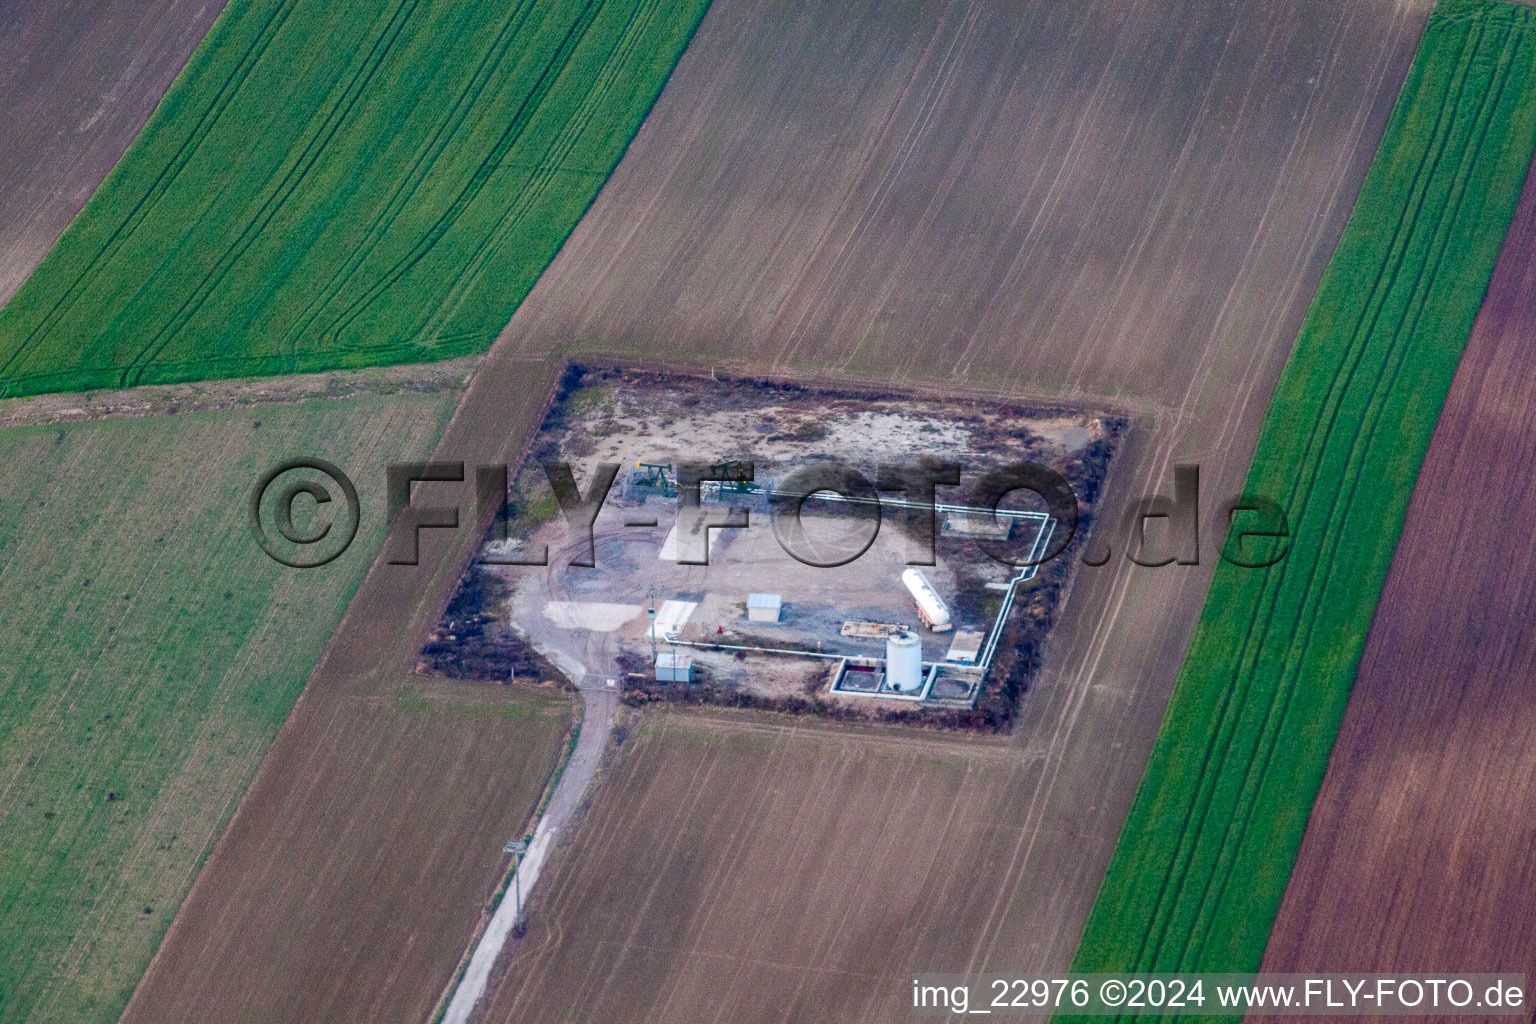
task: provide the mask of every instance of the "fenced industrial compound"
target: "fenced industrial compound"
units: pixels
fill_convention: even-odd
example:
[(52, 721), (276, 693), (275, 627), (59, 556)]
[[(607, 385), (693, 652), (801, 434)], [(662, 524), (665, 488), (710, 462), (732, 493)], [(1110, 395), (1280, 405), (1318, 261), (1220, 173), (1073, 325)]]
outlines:
[[(1054, 611), (1056, 589), (1031, 589), (1061, 525), (1038, 496), (1023, 488), (993, 507), (972, 497), (978, 482), (1004, 465), (1047, 465), (1086, 495), (1085, 520), (1121, 423), (1085, 413), (1039, 412), (909, 398), (856, 398), (795, 387), (683, 377), (662, 379), (629, 371), (589, 371), (557, 398), (527, 460), (510, 487), (508, 524), (488, 540), (484, 553), (515, 561), (548, 550), (544, 566), (479, 565), (469, 571), (496, 576), (497, 606), (489, 611), (511, 636), (578, 683), (586, 677), (623, 679), (625, 689), (661, 699), (710, 699), (878, 715), (900, 709), (973, 709), (988, 686), (1022, 592), (1032, 594), (1023, 628), (1042, 636)], [(601, 462), (621, 466), (588, 531), (569, 528), (541, 467), (550, 462), (569, 463), (584, 495)], [(909, 491), (868, 486), (884, 466), (958, 466), (929, 502)], [(805, 466), (845, 470), (864, 485), (803, 490)], [(1054, 582), (1068, 567), (1052, 562)]]
[[(632, 466), (612, 508), (601, 511), (593, 528), (593, 567), (585, 572), (555, 563), (546, 570), (544, 586), (524, 580), (516, 589), (510, 617), (548, 645), (553, 661), (574, 674), (576, 659), (614, 658), (612, 665), (583, 663), (587, 672), (621, 673), (665, 683), (726, 681), (772, 693), (811, 682), (835, 698), (866, 698), (967, 707), (973, 704), (992, 662), (1017, 591), (1039, 572), (1039, 564), (1014, 569), (974, 553), (967, 542), (939, 534), (935, 566), (905, 566), (911, 538), (899, 529), (846, 565), (830, 568), (798, 561), (780, 547), (768, 526), (758, 519), (744, 528), (708, 531), (708, 565), (689, 565), (680, 560), (687, 524), (676, 519), (677, 503), (665, 485), (648, 489), (635, 479), (667, 479), (654, 464)], [(819, 554), (829, 557), (862, 544), (837, 500), (817, 494), (804, 511), (805, 536)], [(1039, 559), (1057, 526), (1046, 512), (1007, 510), (1007, 522), (1031, 560)], [(743, 491), (713, 487), (700, 495), (704, 510), (742, 506)], [(950, 505), (946, 516), (980, 517), (991, 512)], [(554, 520), (536, 534), (538, 544), (565, 530)], [(756, 497), (773, 494), (772, 482), (754, 485)], [(641, 528), (626, 524), (641, 519), (658, 525)], [(896, 497), (898, 510), (912, 504)], [(499, 553), (509, 545), (493, 540)]]
[[(1025, 522), (1035, 535), (1029, 546), (1029, 564), (995, 587), (1004, 593), (987, 630), (961, 629), (941, 660), (923, 660), (923, 640), (916, 627), (856, 620), (845, 620), (836, 635), (856, 641), (884, 640), (884, 649), (876, 653), (850, 653), (831, 638), (815, 637), (816, 649), (710, 641), (706, 632), (701, 639), (682, 639), (682, 629), (698, 602), (664, 601), (660, 615), (652, 609), (649, 633), (669, 646), (834, 662), (827, 689), (830, 694), (971, 707), (974, 703), (993, 660), (1018, 587), (1032, 579), (1040, 570), (1038, 560), (1048, 545), (1057, 525), (1047, 512), (1015, 512), (1004, 520), (1010, 526), (996, 533), (1006, 536), (1016, 519)], [(927, 634), (945, 633), (954, 629), (947, 603), (917, 567), (907, 567), (899, 578), (910, 598), (908, 615), (916, 617)], [(783, 623), (783, 597), (779, 594), (752, 593), (747, 596), (746, 617), (749, 622)], [(654, 660), (656, 680), (683, 681), (673, 668), (679, 655), (662, 651)], [(992, 512), (960, 507), (948, 514), (979, 518)]]

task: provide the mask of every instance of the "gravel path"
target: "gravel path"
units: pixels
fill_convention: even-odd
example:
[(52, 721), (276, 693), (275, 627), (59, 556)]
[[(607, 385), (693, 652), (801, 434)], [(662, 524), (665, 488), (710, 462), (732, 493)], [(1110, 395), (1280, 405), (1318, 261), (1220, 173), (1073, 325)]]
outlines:
[[(579, 739), (534, 833), (534, 837), (513, 878), (526, 905), (551, 850), (570, 821), (596, 773), (609, 740), (618, 703), (618, 689), (608, 687), (605, 679), (592, 677), (592, 685), (582, 685), (583, 712)], [(514, 929), (517, 904), (510, 894), (503, 898), (475, 948), (468, 967), (448, 1005), (442, 1024), (465, 1024), (488, 989), (490, 975)]]

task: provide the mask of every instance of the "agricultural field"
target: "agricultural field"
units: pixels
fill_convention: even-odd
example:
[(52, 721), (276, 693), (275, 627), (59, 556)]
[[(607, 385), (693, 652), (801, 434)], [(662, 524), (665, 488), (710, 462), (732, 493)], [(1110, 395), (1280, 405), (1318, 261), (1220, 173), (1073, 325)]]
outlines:
[[(1427, 5), (1379, 0), (1343, 5), (1284, 3), (891, 4), (716, 0), (624, 159), (483, 361), (436, 454), (473, 463), (521, 458), (568, 357), (688, 364), (689, 368), (1025, 401), (1091, 400), (1129, 411), (1135, 422), (1104, 500), (1111, 509), (1169, 488), (1174, 463), (1198, 460), (1208, 510), (1242, 486), (1264, 409), (1369, 165), (1427, 16)], [(398, 688), (512, 707), (532, 699), (516, 689), (452, 684), (407, 675), (480, 535), (427, 535), (420, 567), (375, 565), (128, 1009), (126, 1021), (421, 1021), (446, 987), (506, 864), (500, 844), (520, 827), (565, 725), (553, 711), (534, 739), (489, 714), (460, 729), (447, 712), (421, 726), (390, 710)], [(890, 800), (887, 764), (940, 804), (903, 810), (913, 849), (947, 848), (951, 813), (970, 823), (950, 866), (968, 900), (932, 962), (941, 969), (1062, 970), (1069, 962), (1142, 770), (1214, 567), (1209, 548), (1199, 565), (1140, 568), (1121, 557), (1079, 574), (1015, 735), (1004, 745), (972, 737), (928, 757), (918, 735), (875, 736), (883, 770), (843, 775), (861, 797)], [(583, 950), (616, 951), (633, 933), (622, 913), (589, 921), (578, 882), (611, 868), (601, 892), (645, 893), (660, 863), (677, 870), (673, 837), (725, 822), (734, 850), (775, 850), (787, 831), (828, 825), (823, 779), (799, 735), (772, 783), (772, 820), (741, 814), (729, 773), (757, 768), (761, 721), (724, 714), (689, 716), (690, 732), (710, 729), (724, 776), (678, 797), (701, 753), (668, 712), (666, 728), (624, 747), (589, 809), (590, 822), (616, 821), (630, 804), (648, 816), (617, 859), (585, 834), (556, 854), (533, 901), (541, 939), (518, 949), (538, 969), (507, 974), (493, 1005), (560, 1007), (578, 997), (562, 981), (592, 967)], [(827, 948), (845, 965), (828, 1019), (853, 1019), (908, 981), (902, 956), (860, 959), (888, 919), (886, 900), (916, 899), (905, 878), (859, 888), (844, 902), (813, 898), (739, 857), (718, 859), (708, 887), (675, 886), (646, 913), (653, 927), (711, 936), (767, 912), (799, 920), (778, 972), (744, 971), (718, 1007), (721, 1019), (747, 1019), (804, 981), (810, 992)], [(701, 999), (697, 977), (636, 970), (624, 956), (600, 1003), (620, 1022)], [(805, 858), (827, 881), (869, 852), (869, 834), (839, 828)], [(423, 484), (424, 505), (447, 487)]]
[(1530, 697), (1536, 662), (1530, 627), (1536, 592), (1536, 497), (1529, 482), (1536, 476), (1536, 373), (1530, 342), (1536, 319), (1536, 177), (1528, 177), (1488, 291), (1430, 443), (1339, 733), (1265, 956), (1264, 970), (1419, 971), (1504, 971), (1536, 977), (1536, 919), (1530, 912), (1530, 894), (1536, 890), (1536, 762), (1536, 707)]
[(0, 1021), (114, 1022), (330, 638), (383, 537), (382, 515), (364, 519), (352, 549), (327, 566), (307, 572), (287, 571), (258, 551), (246, 525), (246, 501), (255, 478), (277, 459), (299, 452), (325, 456), (355, 472), (363, 501), (382, 506), (382, 473), (363, 469), (429, 452), (461, 391), (447, 389), (413, 396), (379, 396), (6, 429), (0, 441), (0, 648), (0, 879)]
[(540, 274), (618, 160), (701, 17), (707, 1), (599, 0), (579, 5), (525, 2), (496, 8), (383, 0), (345, 5), (296, 0), (273, 4), (236, 0), (222, 13), (133, 145), (30, 278), (0, 312), (0, 396), (441, 359), (484, 350)]
[[(508, 838), (522, 834), (565, 745), (572, 720), (571, 697), (560, 689), (438, 680), (415, 674), (416, 654), (446, 602), (473, 531), (423, 531), (420, 566), (377, 563), (365, 577), (289, 718), (280, 730), (221, 842), (214, 848), (121, 1019), (129, 1024), (228, 1021), (305, 1024), (318, 1020), (419, 1024), (429, 1016), (508, 866), (501, 851)], [(542, 416), (549, 394), (535, 383), (558, 375), (557, 365), (504, 358), (493, 351), (479, 364), (469, 386), (495, 400), (461, 401), (438, 444), (437, 457), (480, 463), (511, 460)], [(468, 501), (450, 484), (418, 484), (417, 503)]]
[(1144, 777), (1073, 965), (1081, 971), (1253, 970), (1259, 965), (1335, 737), (1425, 450), (1478, 310), (1536, 144), (1536, 42), (1529, 34), (1532, 9), (1468, 0), (1441, 3), (1433, 14), (1356, 207), (1321, 284), (1265, 419), (1245, 491), (1278, 501), (1289, 522), (1289, 552), (1268, 570), (1219, 566)]
[[(497, 344), (512, 351), (608, 353), (838, 381), (886, 382), (1014, 396), (1105, 396), (1138, 418), (1105, 498), (1108, 510), (1169, 489), (1175, 462), (1199, 462), (1206, 511), (1240, 490), (1267, 402), (1378, 142), (1428, 12), (1412, 5), (1122, 5), (928, 6), (920, 12), (867, 3), (800, 11), (778, 3), (717, 0), (628, 156)], [(990, 898), (980, 912), (961, 915), (935, 970), (1063, 971), (1069, 963), (1141, 774), (1214, 566), (1209, 546), (1199, 566), (1135, 567), (1121, 559), (1079, 574), (1011, 744), (1038, 767), (1018, 793), (984, 772), (965, 782), (1000, 810), (987, 826), (1008, 840), (1000, 856), (961, 844), (951, 862)], [(801, 946), (775, 949), (782, 971), (746, 973), (718, 1003), (718, 1019), (750, 1019), (816, 976), (824, 937), (841, 929), (873, 935), (887, 921), (883, 890), (840, 903), (780, 891), (740, 859), (725, 862), (708, 889), (670, 888), (668, 926), (712, 935), (744, 907), (766, 915), (777, 897), (798, 916)], [(581, 843), (548, 877), (550, 899), (604, 865), (617, 874), (608, 891), (640, 892), (670, 855), (662, 839), (726, 812), (726, 798), (702, 783), (698, 805), (662, 797), (660, 779), (697, 764), (695, 748), (663, 739), (649, 756), (656, 793), (626, 792), (656, 819), (614, 861)], [(599, 937), (570, 898), (542, 910), (548, 938), (531, 981), (511, 967), (495, 1006), (562, 1005), (584, 953), (632, 941), (627, 921), (610, 914)], [(676, 990), (679, 1005), (704, 996), (698, 974), (634, 969), (635, 957), (619, 957), (630, 969), (608, 974), (602, 1003), (618, 1021), (655, 1018)], [(824, 778), (786, 770), (772, 779), (787, 804), (807, 807), (805, 821), (741, 822), (739, 849), (772, 849), (811, 820)], [(859, 1019), (905, 977), (904, 938), (887, 973), (872, 959), (866, 975), (840, 974), (839, 1001), (824, 1019)], [(818, 855), (835, 864), (865, 855), (868, 838), (837, 834)], [(947, 842), (940, 822), (907, 834), (918, 850)], [(591, 814), (618, 806), (599, 788)], [(862, 139), (858, 148), (828, 148), (827, 138)]]
[[(1174, 462), (1199, 460), (1208, 509), (1240, 488), (1266, 404), (1377, 144), (1428, 12), (1411, 3), (1182, 5), (1178, 3), (997, 6), (789, 5), (777, 0), (717, 0), (621, 165), (483, 362), (437, 454), (472, 462), (521, 457), (568, 356), (712, 364), (742, 376), (781, 375), (1024, 400), (1099, 395), (1136, 416), (1108, 505), (1168, 489)], [(494, 756), (451, 733), (370, 728), (368, 702), (320, 694), (368, 694), (399, 679), (437, 619), (479, 535), (463, 529), (452, 538), (431, 530), (419, 570), (381, 565), (370, 575), (246, 804), (249, 820), (285, 826), (232, 832), (212, 858), (128, 1015), (130, 1022), (228, 1019), (239, 994), (269, 1023), (330, 1018), (414, 1021), (423, 977), (445, 986), (502, 869), (500, 837), (527, 810), (509, 772), (502, 791), (472, 771)], [(1010, 747), (1028, 772), (965, 774), (966, 798), (991, 809), (991, 839), (962, 845), (954, 869), (986, 884), (946, 947), (952, 969), (1062, 970), (1069, 961), (1145, 762), (1212, 571), (1210, 549), (1200, 565), (1145, 570), (1121, 559), (1079, 575)], [(613, 867), (618, 891), (642, 891), (690, 813), (734, 813), (712, 789), (697, 804), (639, 791), (694, 767), (698, 749), (668, 733), (655, 740), (624, 792), (653, 818)], [(506, 999), (564, 1006), (560, 980), (585, 967), (577, 948), (614, 949), (630, 932), (618, 915), (602, 938), (589, 934), (570, 898), (548, 912), (536, 985), (508, 974)], [(885, 889), (837, 905), (791, 890), (779, 897), (799, 918), (806, 944), (789, 963), (813, 964), (819, 935), (881, 927)], [(665, 1001), (665, 974), (609, 975), (614, 1020), (634, 1020)], [(545, 877), (552, 895), (606, 855), (577, 835), (577, 846), (557, 853)], [(737, 986), (719, 1012), (734, 1020), (780, 996), (786, 972)], [(722, 863), (715, 885), (760, 910), (769, 892), (740, 859)], [(717, 903), (695, 888), (671, 891), (667, 918), (703, 930)], [(906, 976), (844, 974), (846, 1020)], [(811, 772), (776, 776), (784, 808), (813, 807), (822, 782)], [(772, 848), (794, 821), (741, 819), (738, 848)], [(291, 998), (290, 964), (311, 964), (342, 990)], [(867, 837), (841, 832), (820, 856), (839, 864), (864, 854)], [(410, 927), (395, 916), (403, 904), (348, 896), (410, 885)], [(756, 726), (727, 715), (717, 727), (725, 755)], [(944, 841), (943, 819), (925, 817), (909, 840), (922, 850)], [(370, 753), (385, 764), (452, 764), (431, 775), (358, 767)], [(390, 815), (326, 813), (353, 800)], [(474, 810), (450, 798), (458, 784), (478, 794)], [(600, 782), (591, 813), (600, 819), (612, 798)], [(930, 785), (919, 759), (907, 785)], [(414, 812), (436, 828), (399, 828)], [(941, 768), (930, 792), (956, 777)]]
[[(121, 1019), (130, 1024), (201, 1024), (205, 1022), (346, 1021), (420, 1023), (427, 1020), (506, 871), (505, 841), (523, 835), (564, 748), (572, 722), (571, 702), (562, 691), (427, 681), (406, 672), (348, 674), (351, 685), (339, 685), (344, 668), (327, 658), (277, 740), (219, 847), (215, 850)], [(276, 839), (293, 861), (274, 861), (267, 852)]]
[[(1004, 825), (1038, 786), (1044, 763), (997, 739), (872, 733), (834, 724), (789, 724), (752, 713), (675, 713), (645, 714), (617, 751), (621, 755), (566, 854), (571, 859), (544, 894), (499, 992), (486, 1009), (485, 1024), (581, 1020), (882, 1021), (901, 1019), (912, 973), (964, 964), (997, 908), (998, 893), (970, 873), (976, 864), (1004, 864), (1018, 855), (1018, 833)], [(630, 867), (636, 856), (647, 858), (643, 873)]]
[(0, 5), (0, 19), (6, 28), (0, 43), (0, 137), (6, 144), (0, 151), (0, 306), (21, 285), (131, 143), (222, 7), (204, 0), (148, 0), (132, 4), (33, 4), (16, 2)]

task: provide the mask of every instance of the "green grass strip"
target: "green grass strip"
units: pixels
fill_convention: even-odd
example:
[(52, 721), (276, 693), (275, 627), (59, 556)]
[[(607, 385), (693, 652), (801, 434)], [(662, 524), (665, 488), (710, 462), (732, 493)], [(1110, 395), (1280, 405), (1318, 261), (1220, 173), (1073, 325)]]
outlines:
[(0, 396), (436, 360), (482, 350), (494, 339), (578, 221), (621, 156), (703, 16), (708, 0), (510, 0), (502, 4), (434, 4), (413, 0), (365, 0), (340, 5), (313, 0), (232, 0), (138, 138), (44, 261), (0, 313)]
[(1536, 142), (1536, 46), (1530, 9), (1479, 0), (1445, 0), (1432, 15), (1355, 209), (1315, 297), (1265, 418), (1246, 490), (1275, 499), (1286, 509), (1292, 538), (1288, 556), (1268, 570), (1219, 564), (1148, 766), (1074, 961), (1074, 971), (1257, 971), (1322, 778), (1425, 449), (1483, 297)]
[(428, 456), (455, 407), (458, 391), (420, 395), (355, 397), (218, 412), (128, 418), (0, 431), (0, 587), (0, 944), (0, 1024), (108, 1024), (117, 1020), (196, 875), (317, 663), (384, 538), (383, 517), (364, 515), (357, 539), (343, 555), (322, 568), (289, 571), (259, 552), (245, 523), (246, 502), (257, 475), (292, 453), (319, 453), (355, 474), (363, 510), (383, 508), (382, 463)]

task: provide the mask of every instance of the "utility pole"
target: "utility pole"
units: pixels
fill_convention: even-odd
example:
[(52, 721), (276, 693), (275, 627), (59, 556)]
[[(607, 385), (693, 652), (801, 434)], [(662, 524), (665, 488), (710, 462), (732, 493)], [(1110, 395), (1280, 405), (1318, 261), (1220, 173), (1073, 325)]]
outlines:
[(522, 839), (510, 841), (503, 850), (513, 854), (514, 919), (513, 932), (517, 937), (521, 937), (525, 930), (520, 901), (520, 860), (527, 852), (529, 845), (527, 841)]
[(651, 643), (653, 678), (656, 674), (658, 664), (656, 626), (655, 590), (653, 583), (648, 589), (649, 608), (648, 617), (650, 627), (648, 631)]

